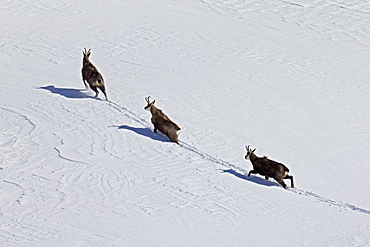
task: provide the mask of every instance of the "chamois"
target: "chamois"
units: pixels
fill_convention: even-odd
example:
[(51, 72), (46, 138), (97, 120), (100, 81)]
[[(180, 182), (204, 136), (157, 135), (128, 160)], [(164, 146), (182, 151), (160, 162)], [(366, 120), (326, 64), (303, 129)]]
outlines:
[(83, 66), (81, 71), (82, 73), (82, 79), (86, 88), (87, 88), (87, 86), (86, 81), (87, 81), (91, 89), (96, 93), (95, 97), (97, 97), (99, 93), (97, 89), (98, 88), (104, 93), (106, 100), (108, 100), (105, 88), (104, 80), (102, 76), (93, 64), (90, 62), (89, 57), (91, 54), (91, 50), (90, 48), (87, 52), (85, 47), (84, 48), (83, 55)]
[(263, 157), (259, 157), (254, 154), (254, 153), (256, 149), (252, 150), (249, 146), (246, 146), (247, 154), (245, 157), (246, 160), (250, 160), (253, 166), (253, 170), (249, 170), (248, 177), (249, 177), (251, 173), (253, 174), (257, 174), (257, 173), (263, 176), (265, 176), (266, 181), (267, 180), (271, 177), (275, 179), (278, 183), (282, 185), (285, 190), (287, 186), (283, 180), (284, 179), (290, 179), (291, 181), (291, 187), (294, 188), (293, 176), (289, 175), (288, 174), (289, 170), (285, 165), (269, 159), (265, 156)]
[(176, 143), (179, 144), (178, 139), (178, 135), (180, 130), (181, 130), (179, 126), (171, 120), (170, 120), (168, 116), (162, 112), (163, 111), (159, 109), (154, 106), (155, 100), (152, 102), (150, 102), (150, 96), (149, 96), (145, 98), (147, 104), (148, 105), (144, 107), (145, 110), (150, 111), (152, 115), (151, 122), (152, 122), (154, 126), (154, 130), (155, 134), (158, 130), (167, 136), (168, 136), (171, 141)]

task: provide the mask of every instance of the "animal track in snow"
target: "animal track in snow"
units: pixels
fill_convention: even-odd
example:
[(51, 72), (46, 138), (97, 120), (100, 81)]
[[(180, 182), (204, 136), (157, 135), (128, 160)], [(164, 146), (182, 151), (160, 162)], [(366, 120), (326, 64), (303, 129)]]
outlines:
[(370, 210), (364, 209), (351, 204), (339, 201), (332, 200), (328, 198), (323, 197), (315, 193), (308, 191), (296, 188), (288, 188), (288, 190), (300, 195), (303, 195), (314, 199), (320, 202), (322, 202), (327, 204), (330, 206), (335, 206), (341, 208), (339, 209), (348, 210), (352, 210), (356, 212), (365, 214), (370, 215)]
[[(243, 179), (247, 179), (251, 181), (255, 180), (254, 177), (243, 176), (239, 173), (235, 172), (237, 171), (246, 172), (236, 165), (224, 160), (220, 158), (213, 157), (213, 156), (204, 152), (196, 147), (189, 144), (185, 142), (180, 140), (180, 147), (181, 147), (196, 155), (202, 159), (221, 166), (229, 168), (232, 170), (223, 171), (231, 173), (236, 176)], [(291, 191), (297, 194), (306, 196), (327, 204), (330, 206), (335, 206), (345, 210), (351, 210), (356, 212), (365, 214), (370, 215), (370, 210), (364, 209), (351, 204), (339, 201), (332, 200), (328, 198), (323, 197), (313, 192), (308, 191), (296, 188), (288, 188), (288, 191)], [(122, 113), (128, 112), (124, 114), (131, 119), (142, 125), (147, 127), (149, 124), (147, 121), (141, 118), (133, 112), (124, 107), (123, 107), (118, 104), (113, 102), (109, 102), (112, 107), (113, 107)], [(260, 184), (267, 185), (267, 183), (257, 182), (256, 183)], [(280, 186), (275, 182), (277, 187)]]

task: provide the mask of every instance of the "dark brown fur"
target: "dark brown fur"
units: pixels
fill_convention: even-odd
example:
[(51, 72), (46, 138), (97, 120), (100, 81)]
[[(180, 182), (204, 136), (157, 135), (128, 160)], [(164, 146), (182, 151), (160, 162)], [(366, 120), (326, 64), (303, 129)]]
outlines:
[(151, 122), (152, 122), (154, 126), (154, 130), (155, 134), (158, 130), (164, 134), (169, 137), (170, 140), (178, 144), (179, 144), (178, 139), (178, 133), (181, 128), (175, 123), (165, 114), (159, 109), (154, 106), (155, 100), (151, 103), (148, 96), (147, 98), (145, 98), (147, 105), (144, 109), (150, 111), (152, 115)]
[(83, 53), (83, 66), (81, 71), (82, 73), (82, 79), (84, 83), (86, 88), (87, 88), (86, 80), (92, 90), (96, 93), (95, 97), (97, 97), (99, 93), (97, 89), (98, 88), (104, 93), (106, 100), (108, 100), (106, 92), (104, 80), (102, 76), (96, 68), (89, 60), (89, 56), (91, 55), (91, 51), (86, 51), (86, 47)]
[(273, 178), (286, 189), (286, 185), (283, 179), (290, 179), (291, 181), (291, 187), (294, 188), (293, 176), (289, 175), (288, 174), (289, 170), (285, 165), (269, 159), (265, 156), (263, 157), (259, 157), (254, 154), (255, 149), (252, 151), (247, 145), (246, 150), (247, 148), (247, 154), (245, 157), (246, 160), (250, 160), (253, 166), (253, 170), (249, 171), (248, 176), (250, 176), (250, 174), (257, 174), (257, 173), (263, 176), (268, 180), (270, 176), (271, 177)]

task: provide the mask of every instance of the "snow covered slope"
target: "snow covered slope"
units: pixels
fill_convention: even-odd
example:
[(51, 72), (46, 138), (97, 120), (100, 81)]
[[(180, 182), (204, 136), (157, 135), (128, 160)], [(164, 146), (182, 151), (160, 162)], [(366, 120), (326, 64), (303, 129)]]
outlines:
[[(0, 138), (0, 242), (2, 246), (364, 246), (370, 245), (370, 197), (368, 192), (370, 166), (370, 82), (370, 2), (366, 0), (343, 1), (339, 0), (268, 1), (232, 0), (112, 0), (102, 1), (48, 0), (20, 1), (8, 0), (0, 4), (0, 69), (1, 73)], [(250, 162), (244, 160), (245, 144), (257, 149), (257, 155), (266, 155), (287, 165), (295, 179), (296, 188), (285, 190), (273, 180), (267, 181), (260, 176), (245, 176), (252, 167)], [(165, 136), (153, 133), (149, 113), (143, 109), (147, 95), (156, 100), (156, 105), (181, 127), (180, 146), (170, 142)], [(80, 73), (83, 47), (92, 49), (91, 60), (104, 77), (110, 102), (103, 101), (102, 94), (96, 99), (92, 90), (84, 88)]]

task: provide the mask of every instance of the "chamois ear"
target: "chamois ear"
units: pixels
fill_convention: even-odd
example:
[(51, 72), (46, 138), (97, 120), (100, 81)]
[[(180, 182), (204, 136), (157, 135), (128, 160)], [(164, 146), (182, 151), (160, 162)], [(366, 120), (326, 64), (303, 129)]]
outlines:
[(154, 105), (155, 104), (155, 100), (151, 103)]
[(254, 153), (256, 149), (255, 147), (255, 149), (250, 153)]

